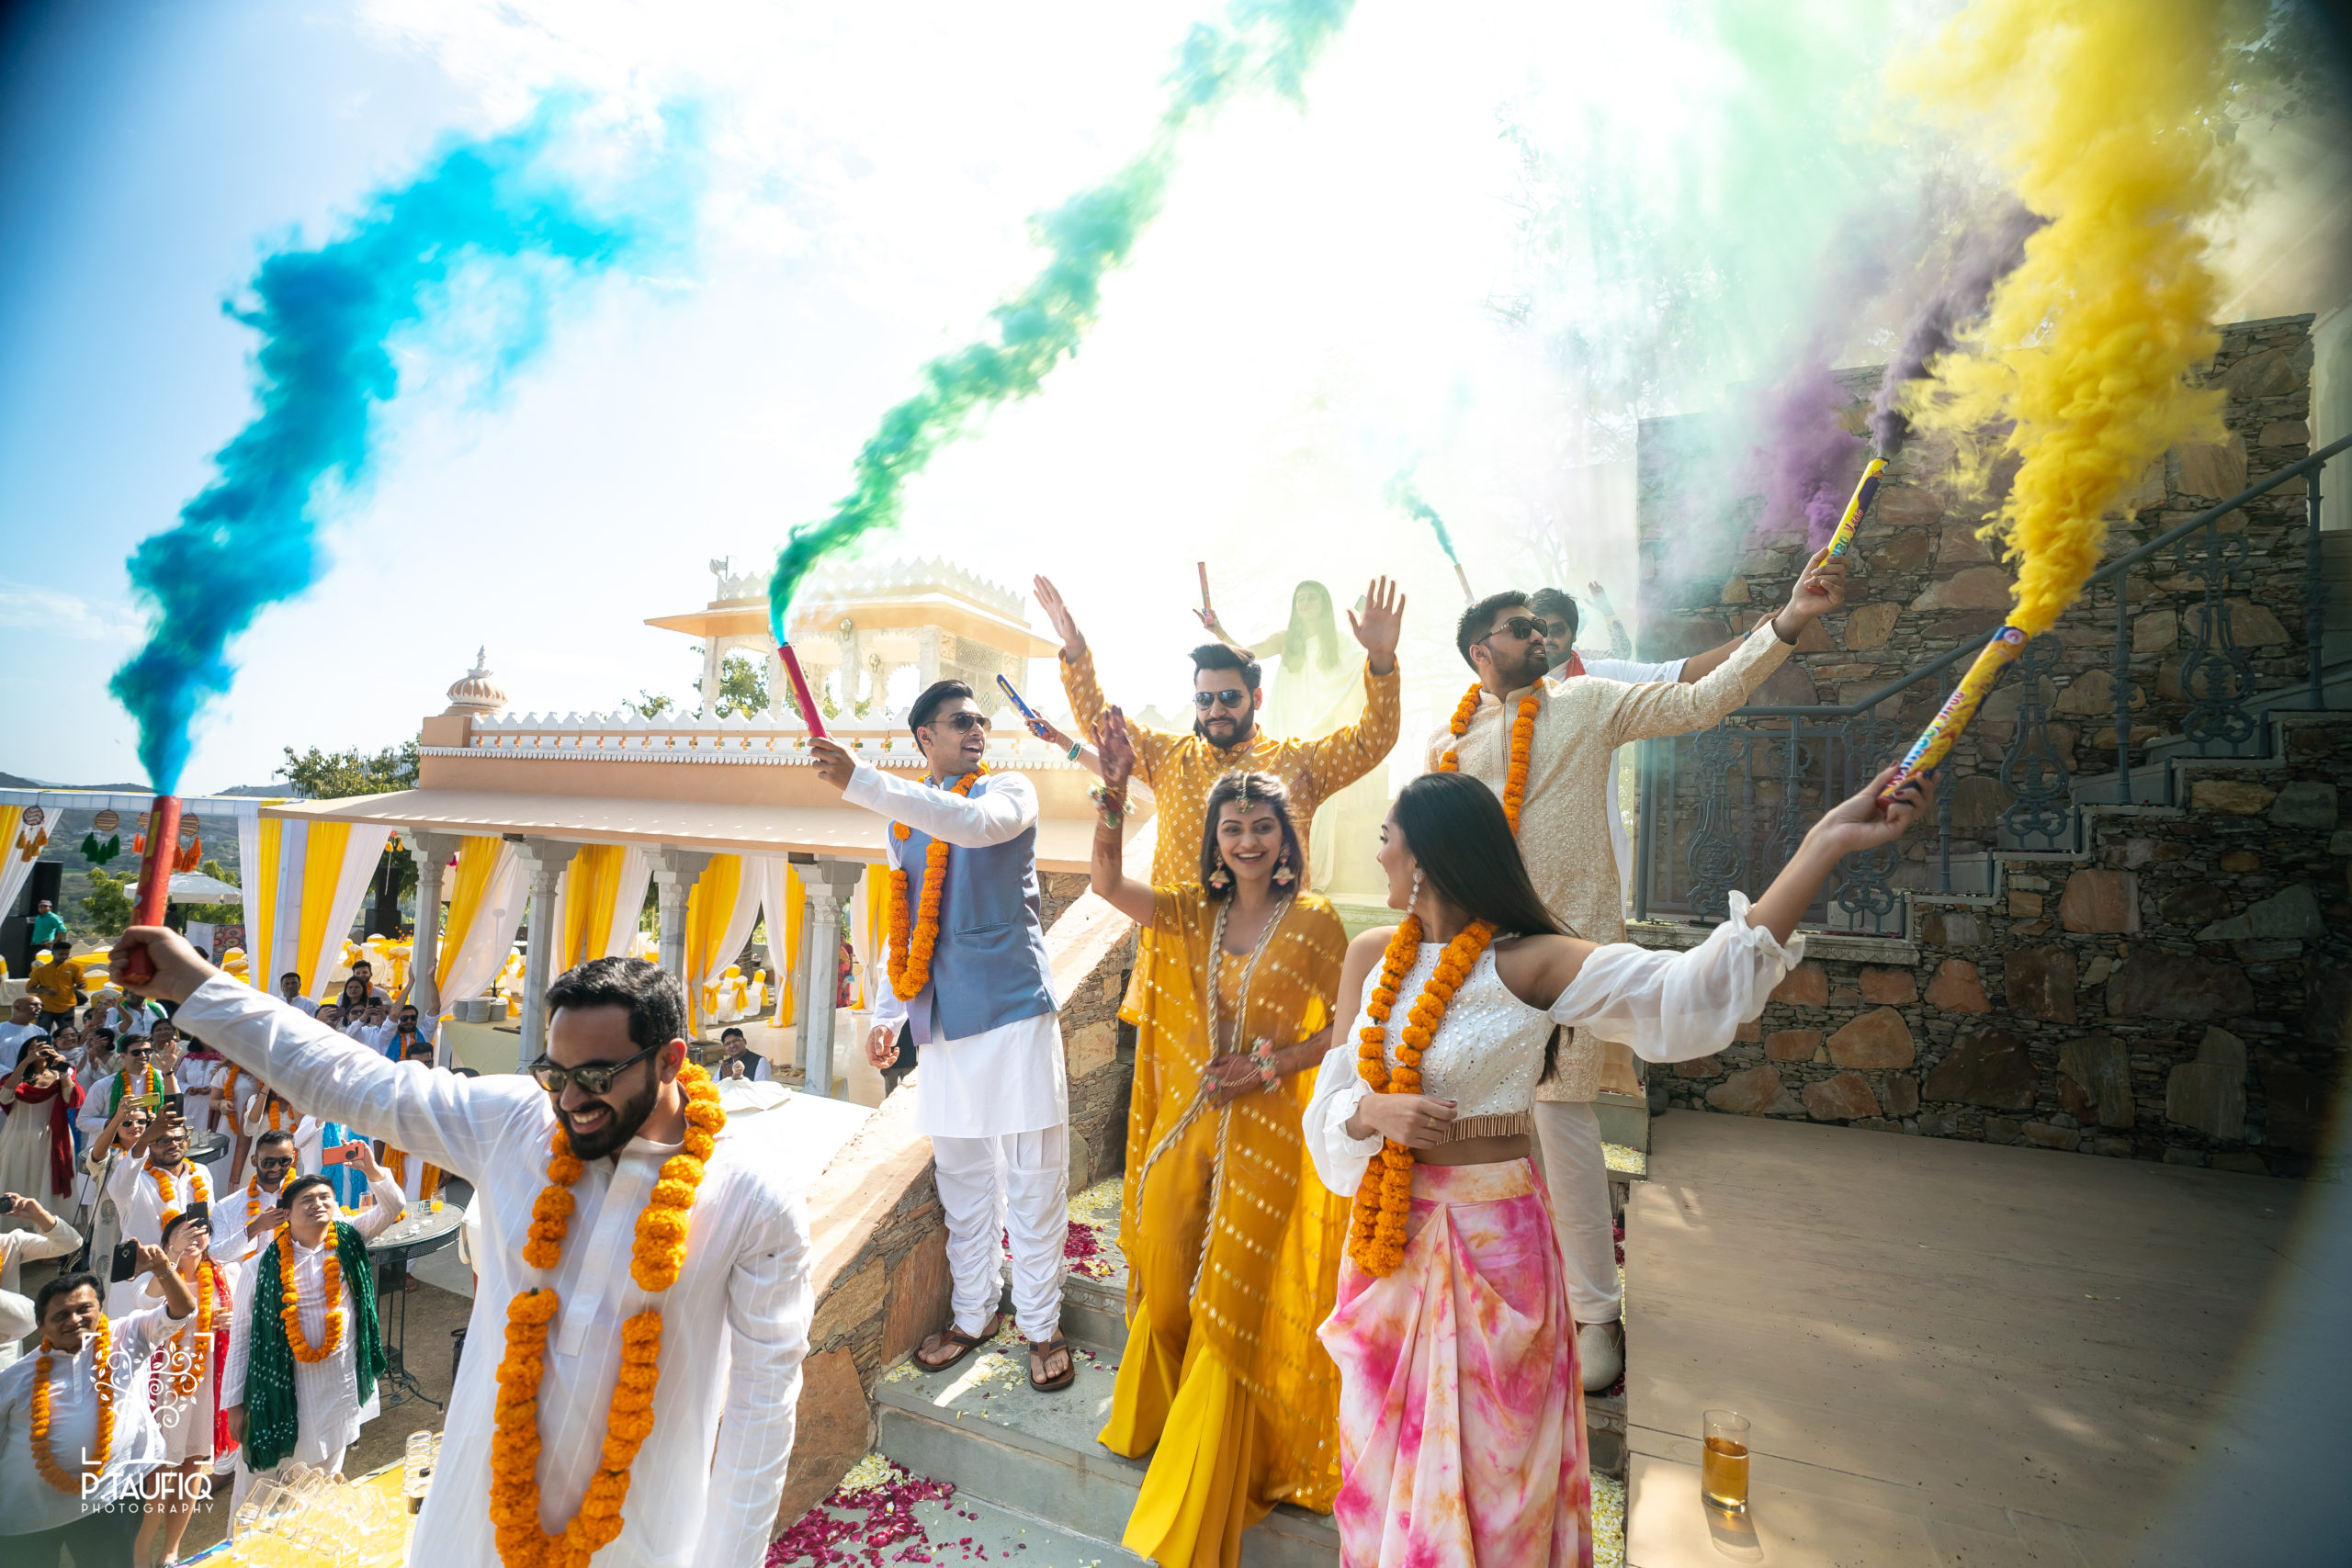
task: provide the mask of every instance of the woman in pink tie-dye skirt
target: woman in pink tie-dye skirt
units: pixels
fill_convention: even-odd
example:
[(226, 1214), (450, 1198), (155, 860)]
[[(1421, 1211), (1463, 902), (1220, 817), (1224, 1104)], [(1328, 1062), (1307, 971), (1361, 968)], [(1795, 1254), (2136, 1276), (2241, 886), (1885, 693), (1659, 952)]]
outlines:
[(1345, 1568), (1589, 1568), (1592, 1559), (1589, 1474), (1573, 1319), (1544, 1185), (1532, 1165), (1531, 1102), (1557, 1026), (1589, 1026), (1654, 1061), (1689, 1060), (1724, 1048), (1803, 954), (1795, 924), (1841, 856), (1898, 837), (1927, 806), (1927, 791), (1911, 785), (1888, 807), (1874, 798), (1886, 775), (1824, 817), (1759, 901), (1731, 894), (1731, 917), (1696, 949), (1672, 953), (1565, 936), (1532, 890), (1502, 807), (1487, 786), (1459, 773), (1430, 773), (1406, 786), (1385, 827), (1381, 860), (1404, 921), (1355, 938), (1340, 982), (1339, 1003), (1360, 1008), (1351, 1034), (1326, 1055), (1301, 1129), (1323, 1184), (1357, 1203), (1335, 1310), (1319, 1333), (1340, 1374), (1341, 1487), (1334, 1506)]

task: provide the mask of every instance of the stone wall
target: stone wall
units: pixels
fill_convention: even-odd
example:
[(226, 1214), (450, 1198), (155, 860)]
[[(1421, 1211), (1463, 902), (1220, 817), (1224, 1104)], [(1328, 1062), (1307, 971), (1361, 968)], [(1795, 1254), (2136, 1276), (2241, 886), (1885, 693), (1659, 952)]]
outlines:
[[(1955, 447), (1949, 436), (1917, 437), (1898, 456), (1851, 552), (1847, 607), (1809, 629), (1792, 659), (1752, 700), (1767, 706), (1852, 703), (1999, 623), (2009, 604), (2010, 573), (1973, 535), (1995, 508), (1987, 495), (1963, 495), (1951, 480)], [(1669, 659), (1713, 646), (1779, 607), (1808, 556), (1803, 539), (1758, 536), (1760, 506), (1745, 457), (1724, 454), (1722, 421), (1696, 415), (1644, 422), (1640, 438), (1641, 658)], [(2228, 390), (2223, 442), (2182, 446), (2154, 465), (2115, 511), (2107, 555), (2116, 558), (2309, 452), (2311, 317), (2301, 316), (2230, 324), (2207, 380)], [(2247, 654), (2256, 690), (2303, 678), (2306, 637), (2301, 608), (2306, 483), (2298, 478), (2222, 522), (2222, 534), (2245, 547), (2226, 588), (2233, 642)], [(2128, 578), (2133, 746), (2178, 731), (2190, 702), (2181, 684), (2204, 588), (2187, 565), (2201, 556), (2201, 533), (2137, 568)], [(2052, 706), (2051, 742), (2075, 777), (2115, 768), (2113, 659), (2116, 615), (2112, 588), (2091, 592), (2055, 628), (2062, 651), (2040, 694)], [(1956, 856), (1991, 847), (1994, 824), (2012, 800), (1996, 775), (2015, 733), (2023, 684), (2013, 675), (1997, 689), (1951, 756)], [(1905, 744), (1939, 705), (1945, 688), (1929, 679), (1882, 706)], [(1881, 372), (1874, 367), (1838, 372), (1848, 428), (1858, 433)], [(1922, 888), (1934, 885), (1927, 844), (1913, 843), (1895, 884)], [(1697, 778), (1684, 740), (1679, 824), (1688, 824)], [(1767, 814), (1780, 803), (1778, 782), (1759, 780), (1756, 805)], [(1818, 810), (1818, 789), (1806, 788), (1800, 807)]]
[[(928, 1138), (913, 1130), (913, 1096), (893, 1094), (828, 1165), (808, 1191), (816, 1304), (788, 1479), (775, 1529), (780, 1534), (830, 1491), (873, 1446), (873, 1390), (880, 1375), (948, 1320), (950, 1294), (943, 1224)], [(1082, 878), (1058, 908), (1046, 934), (1069, 1080), (1072, 1192), (1121, 1169), (1133, 1055), (1132, 1030), (1114, 1016), (1133, 961), (1134, 924), (1101, 900), (1084, 895)]]
[[(1809, 956), (1729, 1050), (1700, 1061), (1649, 1068), (1654, 1100), (1680, 1108), (1839, 1122), (1870, 1128), (2297, 1177), (2312, 1173), (2352, 1043), (2352, 817), (2338, 787), (2352, 787), (2352, 714), (2284, 715), (2276, 718), (2277, 758), (2179, 763), (2181, 807), (2090, 807), (2083, 854), (1998, 853), (1996, 893), (1984, 897), (1912, 897), (1909, 940), (1809, 936)], [(1636, 938), (1655, 946), (1690, 946), (1702, 934), (1688, 927), (1649, 925)]]

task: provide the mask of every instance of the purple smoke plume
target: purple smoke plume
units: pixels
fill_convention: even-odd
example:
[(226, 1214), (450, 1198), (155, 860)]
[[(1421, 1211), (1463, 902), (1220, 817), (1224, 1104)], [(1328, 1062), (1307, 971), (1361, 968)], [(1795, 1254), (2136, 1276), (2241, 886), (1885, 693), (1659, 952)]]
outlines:
[(1758, 533), (1774, 538), (1803, 525), (1812, 549), (1827, 543), (1844, 509), (1858, 470), (1864, 441), (1845, 429), (1838, 418), (1850, 399), (1832, 376), (1825, 357), (1810, 355), (1770, 391), (1765, 409), (1765, 443), (1754, 454), (1761, 468), (1765, 502)]
[(2048, 220), (2013, 201), (1992, 224), (1974, 232), (1963, 243), (1939, 286), (1924, 300), (1908, 323), (1901, 348), (1887, 365), (1869, 420), (1878, 457), (1892, 458), (1899, 452), (1911, 426), (1899, 407), (1904, 386), (1927, 375), (1929, 360), (1951, 348), (1956, 330), (1983, 314), (1996, 284), (2022, 262), (2026, 240)]

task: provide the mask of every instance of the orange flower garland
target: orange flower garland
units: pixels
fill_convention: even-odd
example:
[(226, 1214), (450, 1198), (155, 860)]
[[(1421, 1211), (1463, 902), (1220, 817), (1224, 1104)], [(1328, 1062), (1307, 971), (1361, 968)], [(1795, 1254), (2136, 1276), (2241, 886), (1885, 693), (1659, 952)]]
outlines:
[(82, 1493), (82, 1477), (101, 1473), (109, 1457), (115, 1425), (114, 1405), (116, 1392), (110, 1373), (111, 1328), (102, 1311), (94, 1336), (93, 1371), (96, 1406), (96, 1443), (75, 1472), (69, 1473), (57, 1461), (51, 1448), (52, 1351), (45, 1340), (38, 1359), (29, 1406), (29, 1443), (36, 1466), (44, 1482), (57, 1492), (79, 1497)]
[[(162, 1168), (149, 1166), (147, 1172), (157, 1190), (164, 1211), (173, 1212), (178, 1208), (176, 1180), (174, 1173)], [(193, 1168), (190, 1174), (193, 1202), (209, 1202), (210, 1197), (209, 1179), (201, 1166)]]
[[(928, 846), (925, 863), (926, 874), (919, 918), (910, 927), (908, 906), (909, 876), (903, 867), (891, 870), (890, 882), (888, 976), (894, 992), (901, 1000), (912, 1000), (929, 982), (931, 964), (935, 946), (950, 845), (934, 837)], [(966, 797), (979, 777), (989, 771), (984, 762), (956, 781), (949, 792)], [(892, 823), (892, 836), (903, 842), (911, 837), (911, 830), (905, 823)]]
[[(1514, 836), (1517, 831), (1528, 783), (1532, 734), (1540, 705), (1540, 682), (1521, 698), (1511, 729), (1509, 759), (1502, 799), (1507, 819)], [(1483, 686), (1475, 682), (1461, 701), (1449, 725), (1450, 732), (1458, 739), (1464, 736), (1478, 707)], [(1451, 748), (1440, 758), (1437, 772), (1459, 772), (1457, 750)]]
[[(168, 1361), (178, 1369), (172, 1373), (171, 1392), (174, 1398), (185, 1398), (194, 1392), (207, 1369), (214, 1345), (213, 1329), (219, 1278), (209, 1255), (201, 1258), (195, 1285), (198, 1305), (193, 1325), (197, 1337), (192, 1352), (173, 1355)], [(184, 1326), (171, 1340), (176, 1350), (187, 1344), (189, 1329)]]
[(296, 1272), (290, 1224), (278, 1229), (276, 1241), (281, 1279), (281, 1317), (293, 1357), (304, 1364), (315, 1363), (336, 1352), (344, 1337), (345, 1314), (343, 1301), (340, 1251), (332, 1224), (325, 1238), (322, 1292), (326, 1309), (326, 1326), (322, 1343), (314, 1348), (307, 1341), (300, 1321)]
[[(1454, 995), (1497, 932), (1494, 924), (1485, 920), (1472, 921), (1447, 944), (1428, 981), (1409, 1009), (1397, 1050), (1397, 1065), (1392, 1073), (1385, 1060), (1385, 1033), (1401, 982), (1418, 957), (1423, 929), (1418, 916), (1408, 913), (1397, 927), (1385, 953), (1382, 970), (1364, 1005), (1369, 1021), (1359, 1036), (1359, 1074), (1374, 1093), (1419, 1094), (1421, 1087), (1419, 1062)], [(1368, 1169), (1355, 1194), (1349, 1243), (1350, 1255), (1366, 1274), (1385, 1278), (1402, 1262), (1410, 1205), (1414, 1152), (1393, 1140), (1386, 1140), (1374, 1168)]]
[[(492, 1463), (491, 1513), (501, 1562), (508, 1568), (584, 1568), (593, 1554), (618, 1536), (635, 1456), (650, 1431), (662, 1328), (659, 1308), (647, 1308), (623, 1323), (621, 1364), (610, 1404), (599, 1466), (576, 1513), (559, 1535), (548, 1536), (540, 1526), (540, 1494), (536, 1473), (540, 1450), (537, 1401), (544, 1369), (548, 1329), (560, 1303), (552, 1287), (519, 1292), (509, 1303), (505, 1351), (498, 1370)], [(636, 1225), (630, 1276), (640, 1288), (657, 1295), (674, 1284), (684, 1260), (691, 1209), (726, 1116), (707, 1071), (689, 1063), (678, 1075), (687, 1098), (684, 1151), (666, 1161)], [(523, 1259), (537, 1270), (556, 1267), (574, 1202), (570, 1188), (584, 1171), (560, 1124), (552, 1133), (546, 1186), (537, 1200)]]

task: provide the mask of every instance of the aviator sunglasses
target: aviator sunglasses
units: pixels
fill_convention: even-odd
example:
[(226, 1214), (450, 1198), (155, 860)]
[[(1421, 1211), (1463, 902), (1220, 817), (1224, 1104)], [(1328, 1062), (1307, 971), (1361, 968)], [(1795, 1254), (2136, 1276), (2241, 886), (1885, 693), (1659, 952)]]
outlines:
[(560, 1095), (567, 1083), (577, 1085), (583, 1093), (593, 1096), (603, 1096), (617, 1076), (663, 1049), (669, 1043), (664, 1042), (647, 1047), (623, 1062), (564, 1068), (544, 1056), (530, 1065), (529, 1073), (548, 1093)]
[(1238, 709), (1245, 705), (1249, 693), (1239, 689), (1227, 688), (1214, 692), (1197, 691), (1193, 694), (1196, 708), (1205, 711), (1215, 705), (1222, 705), (1228, 708)]

